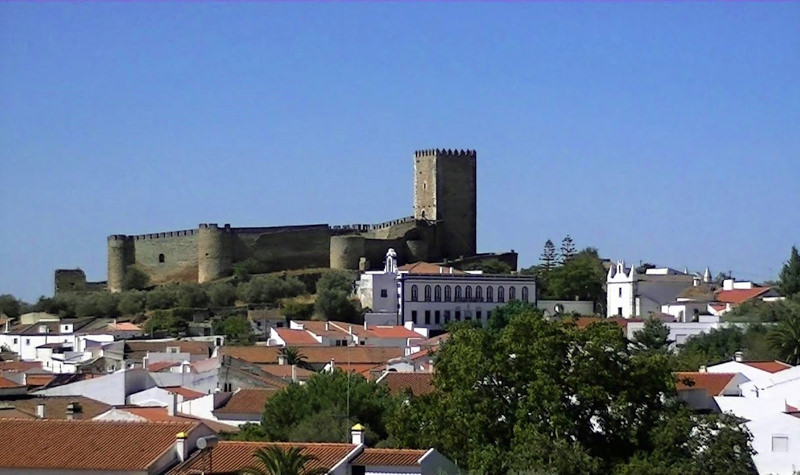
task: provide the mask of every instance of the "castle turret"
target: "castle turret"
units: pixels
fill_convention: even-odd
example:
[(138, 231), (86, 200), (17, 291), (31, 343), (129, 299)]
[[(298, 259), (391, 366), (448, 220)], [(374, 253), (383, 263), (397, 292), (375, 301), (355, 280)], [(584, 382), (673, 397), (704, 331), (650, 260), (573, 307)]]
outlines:
[(109, 291), (114, 292), (120, 292), (123, 287), (123, 282), (126, 270), (128, 266), (134, 264), (134, 258), (133, 237), (124, 235), (110, 235), (107, 242), (108, 258), (108, 271), (107, 286)]
[(215, 222), (208, 224), (200, 224), (198, 234), (198, 282), (202, 283), (218, 279), (228, 275), (232, 272), (232, 257), (230, 233), (230, 226), (226, 224), (224, 228), (220, 228)]
[(365, 237), (358, 235), (344, 235), (342, 236), (332, 236), (330, 240), (330, 267), (333, 269), (359, 269), (359, 262), (361, 257), (365, 256)]
[(415, 151), (414, 162), (414, 215), (417, 220), (432, 221), (436, 223), (437, 244), (442, 258), (454, 259), (463, 256), (472, 256), (476, 254), (476, 237), (477, 225), (476, 152), (472, 150), (434, 150)]

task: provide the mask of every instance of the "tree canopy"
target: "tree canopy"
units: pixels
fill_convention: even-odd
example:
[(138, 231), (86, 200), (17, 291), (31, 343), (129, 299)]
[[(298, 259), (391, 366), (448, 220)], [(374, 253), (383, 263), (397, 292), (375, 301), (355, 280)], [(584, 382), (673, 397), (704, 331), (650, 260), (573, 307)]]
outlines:
[(790, 255), (789, 259), (782, 268), (779, 278), (779, 289), (782, 295), (789, 297), (800, 293), (800, 254), (795, 246), (793, 246)]

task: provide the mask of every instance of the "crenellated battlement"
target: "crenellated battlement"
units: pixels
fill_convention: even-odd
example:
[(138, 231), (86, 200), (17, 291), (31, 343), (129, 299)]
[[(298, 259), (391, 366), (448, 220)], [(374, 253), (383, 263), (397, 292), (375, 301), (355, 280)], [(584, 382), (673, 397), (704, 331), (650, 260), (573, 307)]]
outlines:
[(367, 232), (386, 228), (405, 223), (414, 222), (415, 218), (412, 216), (405, 217), (376, 224), (357, 224), (333, 225), (329, 227), (332, 230), (351, 230), (359, 232)]
[(421, 150), (415, 151), (415, 157), (430, 157), (434, 156), (443, 157), (448, 156), (457, 157), (476, 158), (476, 151), (467, 149), (468, 150), (450, 149), (427, 149), (425, 150)]

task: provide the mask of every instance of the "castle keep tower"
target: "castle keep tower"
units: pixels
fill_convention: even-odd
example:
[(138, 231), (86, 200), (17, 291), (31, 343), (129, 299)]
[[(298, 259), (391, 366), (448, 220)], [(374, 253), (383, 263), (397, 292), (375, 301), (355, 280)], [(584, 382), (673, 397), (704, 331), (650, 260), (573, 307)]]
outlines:
[(130, 236), (122, 235), (110, 235), (107, 242), (108, 252), (108, 279), (107, 286), (109, 291), (114, 292), (119, 292), (122, 290), (125, 273), (128, 266), (134, 264), (134, 245), (133, 240)]
[(436, 235), (437, 246), (440, 250), (442, 258), (454, 259), (463, 256), (472, 256), (476, 254), (477, 211), (476, 164), (476, 152), (472, 150), (444, 150), (434, 149), (414, 152), (414, 217), (418, 220), (425, 220), (435, 222), (437, 230)]
[(228, 224), (223, 228), (219, 228), (218, 224), (212, 223), (210, 224), (200, 224), (199, 229), (197, 249), (198, 255), (198, 283), (205, 283), (225, 276), (230, 274), (232, 270), (232, 253), (230, 247), (230, 228)]

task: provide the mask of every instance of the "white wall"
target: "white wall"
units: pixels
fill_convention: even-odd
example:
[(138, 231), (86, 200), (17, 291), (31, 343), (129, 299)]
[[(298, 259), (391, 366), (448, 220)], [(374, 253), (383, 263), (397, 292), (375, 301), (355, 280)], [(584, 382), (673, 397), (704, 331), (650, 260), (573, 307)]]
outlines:
[[(752, 457), (759, 474), (783, 474), (792, 475), (800, 470), (800, 418), (785, 414), (775, 414), (747, 422), (746, 425), (753, 435), (752, 447), (758, 453)], [(788, 437), (788, 446), (786, 451), (773, 451), (773, 437)]]

